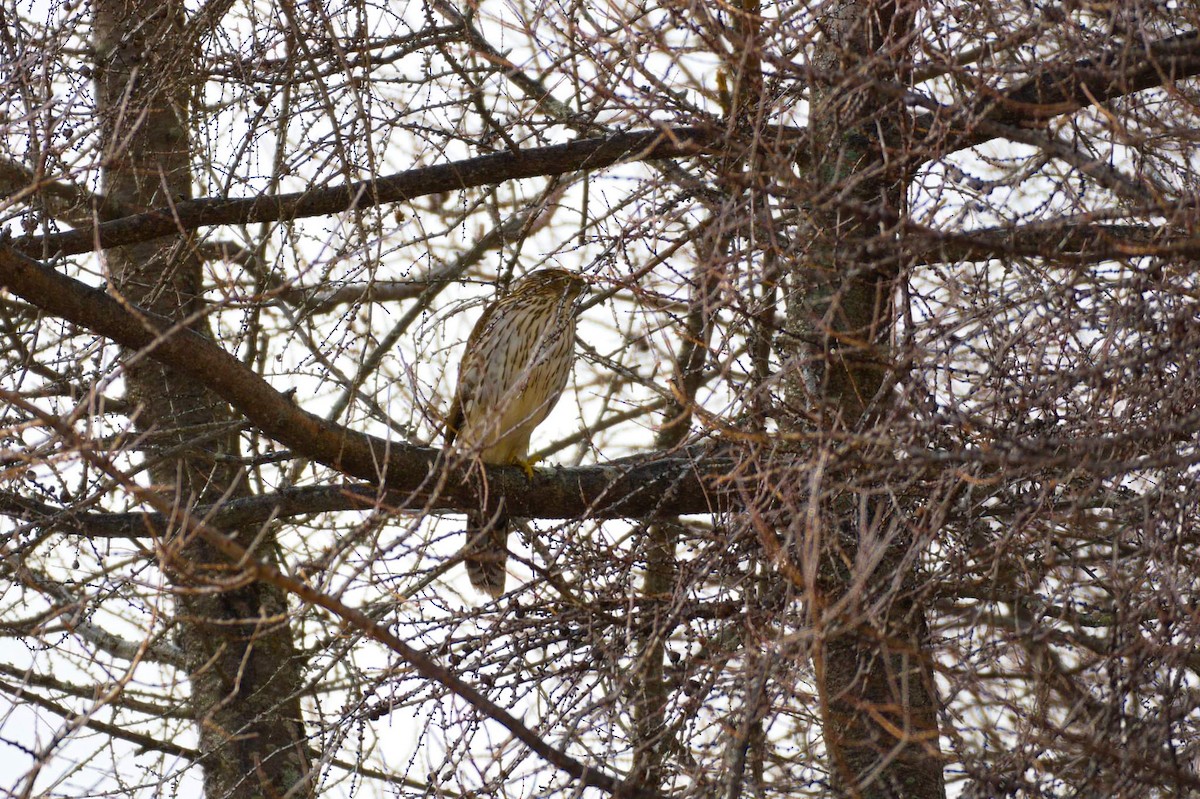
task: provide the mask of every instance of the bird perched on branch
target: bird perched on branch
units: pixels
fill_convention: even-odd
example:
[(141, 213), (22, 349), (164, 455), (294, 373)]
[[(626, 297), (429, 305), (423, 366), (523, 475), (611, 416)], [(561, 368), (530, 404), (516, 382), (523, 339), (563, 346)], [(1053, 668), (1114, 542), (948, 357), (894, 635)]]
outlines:
[[(515, 281), (508, 292), (485, 308), (468, 339), (460, 366), (457, 388), (447, 423), (445, 442), (487, 464), (520, 465), (531, 478), (534, 472), (527, 458), (531, 432), (548, 416), (563, 391), (574, 360), (576, 300), (587, 287), (581, 276), (569, 270), (550, 268), (533, 272)], [(501, 506), (497, 514), (474, 513), (468, 515), (468, 539), (464, 552), (464, 562), (473, 587), (496, 598), (504, 592), (509, 525)]]

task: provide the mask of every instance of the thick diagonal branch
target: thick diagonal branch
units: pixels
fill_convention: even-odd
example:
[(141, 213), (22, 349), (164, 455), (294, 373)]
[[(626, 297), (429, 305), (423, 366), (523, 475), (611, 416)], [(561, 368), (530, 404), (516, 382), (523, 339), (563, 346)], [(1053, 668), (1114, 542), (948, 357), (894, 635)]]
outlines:
[[(362, 434), (308, 413), (210, 340), (170, 320), (115, 299), (9, 249), (0, 247), (0, 284), (53, 315), (97, 333), (203, 383), (269, 437), (305, 457), (398, 493), (406, 507), (430, 510), (438, 508), (464, 510), (476, 507), (479, 500), (464, 474), (450, 472), (443, 481), (440, 451)], [(721, 464), (700, 465), (684, 453), (660, 458), (616, 462), (599, 466), (537, 471), (531, 482), (520, 468), (489, 468), (489, 491), (502, 496), (512, 513), (525, 518), (634, 517), (709, 512), (713, 506), (708, 476), (721, 476)]]

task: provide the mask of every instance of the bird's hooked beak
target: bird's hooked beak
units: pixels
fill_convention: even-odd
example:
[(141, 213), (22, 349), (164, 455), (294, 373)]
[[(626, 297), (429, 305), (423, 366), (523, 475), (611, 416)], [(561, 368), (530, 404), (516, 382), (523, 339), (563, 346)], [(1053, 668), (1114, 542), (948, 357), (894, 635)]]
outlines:
[(577, 308), (590, 293), (592, 290), (592, 285), (591, 281), (579, 274), (578, 281), (575, 285), (578, 287), (572, 300), (572, 306)]

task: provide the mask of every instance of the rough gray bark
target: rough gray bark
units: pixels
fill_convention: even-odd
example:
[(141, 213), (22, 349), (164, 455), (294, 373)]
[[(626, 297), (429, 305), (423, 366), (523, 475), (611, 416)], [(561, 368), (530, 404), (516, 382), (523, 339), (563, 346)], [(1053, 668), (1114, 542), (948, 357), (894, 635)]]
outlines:
[[(161, 558), (175, 582), (177, 638), (190, 680), (192, 710), (199, 732), (207, 798), (303, 795), (307, 792), (308, 759), (297, 689), (301, 668), (289, 627), (286, 596), (270, 584), (243, 581), (235, 568), (203, 541), (188, 539), (176, 530), (161, 540)], [(136, 208), (158, 207), (192, 197), (189, 144), (194, 40), (181, 3), (155, 0), (99, 0), (95, 5), (95, 39), (98, 111), (103, 121), (104, 190), (112, 200)], [(233, 456), (238, 453), (238, 434), (227, 406), (201, 383), (132, 351), (126, 359), (126, 387), (140, 429), (170, 452), (149, 470), (158, 488), (182, 512), (201, 504), (250, 494)], [(189, 236), (127, 246), (106, 252), (114, 296), (176, 320), (206, 337), (210, 331), (203, 315), (201, 262)], [(240, 543), (268, 562), (273, 559), (273, 539), (256, 526), (234, 532)]]
[[(871, 263), (871, 244), (893, 240), (896, 233), (863, 216), (862, 208), (894, 213), (905, 203), (905, 184), (894, 154), (902, 141), (894, 123), (904, 118), (903, 108), (872, 90), (872, 81), (902, 83), (905, 43), (916, 7), (902, 0), (857, 0), (840, 4), (822, 20), (822, 37), (813, 56), (812, 117), (811, 175), (819, 185), (848, 186), (846, 201), (814, 207), (809, 219), (813, 244), (809, 258), (792, 262), (786, 312), (803, 360), (789, 388), (790, 405), (814, 411), (806, 420), (791, 419), (792, 430), (808, 430), (814, 417), (822, 432), (856, 434), (886, 422), (890, 394), (885, 383), (893, 366), (889, 351), (898, 267)], [(812, 656), (831, 776), (841, 794), (873, 798), (945, 796), (938, 736), (938, 711), (924, 611), (914, 599), (914, 546), (889, 495), (869, 487), (837, 491), (822, 501), (822, 533), (809, 529), (807, 534), (824, 538), (806, 566), (816, 583), (807, 587), (814, 629)]]

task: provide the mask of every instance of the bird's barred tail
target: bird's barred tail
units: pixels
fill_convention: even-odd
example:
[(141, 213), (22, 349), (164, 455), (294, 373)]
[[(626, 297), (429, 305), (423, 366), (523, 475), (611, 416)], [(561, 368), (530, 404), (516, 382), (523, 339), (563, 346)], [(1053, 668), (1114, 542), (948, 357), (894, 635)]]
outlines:
[(503, 592), (506, 579), (507, 544), (509, 525), (506, 518), (488, 519), (480, 515), (472, 514), (468, 516), (467, 543), (463, 551), (463, 559), (472, 587), (497, 599)]

